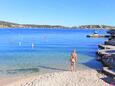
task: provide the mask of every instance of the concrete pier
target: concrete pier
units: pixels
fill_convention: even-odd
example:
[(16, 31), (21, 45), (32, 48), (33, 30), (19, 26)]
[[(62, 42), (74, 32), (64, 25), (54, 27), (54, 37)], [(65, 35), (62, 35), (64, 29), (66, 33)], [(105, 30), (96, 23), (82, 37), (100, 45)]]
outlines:
[(107, 45), (99, 44), (98, 47), (104, 49), (115, 49), (115, 46), (111, 45)]

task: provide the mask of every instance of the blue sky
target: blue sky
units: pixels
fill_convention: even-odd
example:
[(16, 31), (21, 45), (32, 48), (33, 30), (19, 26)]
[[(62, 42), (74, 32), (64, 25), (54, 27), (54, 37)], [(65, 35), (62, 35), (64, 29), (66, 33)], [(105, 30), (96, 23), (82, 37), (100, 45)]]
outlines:
[(33, 24), (39, 24), (58, 25), (73, 26), (91, 24), (97, 24), (114, 25), (115, 27), (115, 0), (0, 0), (0, 20), (2, 20), (14, 22), (24, 24), (24, 23)]

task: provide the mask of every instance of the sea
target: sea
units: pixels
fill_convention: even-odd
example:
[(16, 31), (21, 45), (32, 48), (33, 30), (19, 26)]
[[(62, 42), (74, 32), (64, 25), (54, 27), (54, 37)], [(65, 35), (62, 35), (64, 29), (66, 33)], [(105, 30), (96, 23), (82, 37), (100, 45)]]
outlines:
[[(104, 40), (105, 42), (106, 38), (87, 38), (86, 35), (95, 33), (94, 32), (94, 30), (88, 29), (63, 29), (59, 28), (55, 29), (41, 28), (32, 28), (34, 29), (26, 28), (23, 29), (19, 28), (13, 28), (5, 29), (1, 28), (0, 31), (0, 76), (16, 76), (38, 73), (44, 73), (58, 71), (66, 71), (69, 69), (70, 65), (70, 57), (71, 53), (75, 48), (78, 55), (78, 61), (76, 70), (84, 69), (82, 70), (84, 70), (88, 68), (95, 69), (99, 69), (103, 66), (102, 65), (101, 63), (96, 61), (96, 52), (98, 49), (98, 44), (104, 44)], [(95, 30), (100, 34), (105, 35), (107, 30), (103, 29), (99, 30)]]

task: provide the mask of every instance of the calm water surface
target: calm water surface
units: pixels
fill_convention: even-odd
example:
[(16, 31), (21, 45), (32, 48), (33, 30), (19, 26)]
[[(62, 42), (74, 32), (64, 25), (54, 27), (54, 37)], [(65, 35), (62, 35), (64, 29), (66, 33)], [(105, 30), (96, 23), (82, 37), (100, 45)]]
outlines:
[[(79, 63), (78, 68), (83, 67), (80, 65), (83, 65), (87, 67), (95, 69), (99, 69), (101, 66), (101, 64), (95, 60), (96, 57), (95, 52), (96, 52), (98, 48), (97, 45), (99, 44), (103, 44), (105, 39), (106, 38), (87, 38), (86, 36), (87, 34), (91, 34), (95, 31), (93, 30), (71, 30), (63, 29), (65, 30), (59, 29), (61, 30), (42, 29), (0, 29), (0, 75), (8, 75), (27, 74), (33, 73), (46, 71), (46, 72), (50, 71), (61, 70), (66, 70), (68, 69), (70, 54), (74, 48), (76, 48), (78, 55), (78, 59)], [(98, 33), (103, 34), (107, 33), (106, 32), (106, 30), (98, 30)]]

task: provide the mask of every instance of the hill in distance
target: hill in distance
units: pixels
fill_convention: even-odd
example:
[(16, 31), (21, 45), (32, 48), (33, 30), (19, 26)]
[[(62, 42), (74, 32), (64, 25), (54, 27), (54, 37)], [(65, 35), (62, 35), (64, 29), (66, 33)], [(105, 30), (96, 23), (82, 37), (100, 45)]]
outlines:
[(103, 29), (101, 28), (108, 29), (114, 29), (115, 27), (115, 26), (101, 25), (83, 25), (79, 26), (67, 27), (59, 25), (53, 25), (55, 26), (49, 25), (42, 25), (28, 24), (19, 24), (5, 21), (0, 21), (0, 28), (62, 28), (75, 29), (81, 28), (82, 29), (91, 29), (89, 28), (94, 29)]

